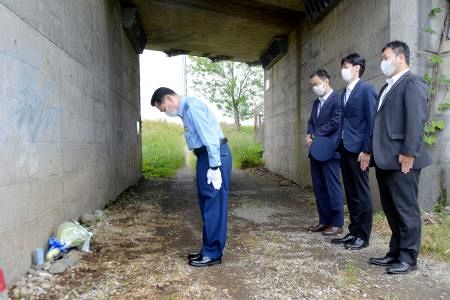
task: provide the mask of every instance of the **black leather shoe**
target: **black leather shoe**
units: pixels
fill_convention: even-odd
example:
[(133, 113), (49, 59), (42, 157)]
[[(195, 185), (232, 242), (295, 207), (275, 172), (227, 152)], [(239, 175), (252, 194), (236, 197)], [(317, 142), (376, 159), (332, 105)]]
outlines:
[(359, 250), (364, 248), (368, 246), (369, 244), (369, 243), (362, 239), (358, 237), (351, 242), (345, 244), (345, 248), (349, 250)]
[(398, 262), (398, 260), (394, 258), (387, 256), (380, 258), (369, 258), (369, 263), (375, 265), (380, 266), (384, 266), (389, 267)]
[(333, 238), (331, 241), (332, 244), (345, 244), (353, 242), (356, 238), (356, 237), (352, 235), (350, 233), (341, 238)]
[(386, 269), (386, 273), (391, 274), (406, 274), (418, 268), (417, 267), (416, 265), (411, 265), (405, 262), (401, 261), (399, 261)]
[(221, 258), (215, 259), (211, 259), (210, 257), (204, 256), (200, 258), (202, 259), (193, 260), (189, 260), (189, 265), (196, 267), (203, 267), (210, 266), (218, 264), (221, 264)]
[(192, 252), (194, 253), (189, 253), (187, 256), (188, 260), (195, 260), (200, 258), (201, 256), (201, 252)]

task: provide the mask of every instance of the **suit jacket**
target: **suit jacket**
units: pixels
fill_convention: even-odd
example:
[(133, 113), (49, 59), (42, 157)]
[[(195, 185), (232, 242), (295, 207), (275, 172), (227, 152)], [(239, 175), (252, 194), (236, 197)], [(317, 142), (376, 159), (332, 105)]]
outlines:
[[(317, 116), (317, 111), (321, 100), (317, 99), (313, 102), (313, 106), (310, 117), (308, 123), (307, 134), (312, 134), (315, 136), (322, 136), (327, 137), (332, 140), (334, 151), (338, 147), (340, 136), (340, 127), (342, 110), (341, 107), (341, 96), (339, 92), (333, 91), (331, 95), (327, 99), (324, 103), (322, 108), (321, 108), (319, 116)], [(339, 153), (335, 153), (334, 158), (339, 158)]]
[[(424, 126), (429, 114), (428, 101), (428, 87), (425, 81), (420, 77), (409, 72), (402, 75), (387, 93), (381, 106), (375, 116), (373, 129), (372, 150), (374, 161), (377, 167), (387, 170), (402, 170), (398, 160), (399, 154), (414, 156), (414, 160), (413, 169), (420, 169), (432, 164), (431, 158), (427, 152), (423, 141), (424, 131)], [(385, 84), (378, 95), (378, 103), (384, 90), (388, 86)]]
[(364, 81), (359, 80), (353, 89), (345, 105), (344, 106), (345, 90), (342, 94), (341, 98), (342, 112), (341, 127), (343, 131), (343, 144), (346, 150), (350, 152), (357, 153), (364, 152), (369, 153), (371, 149), (371, 138), (373, 126), (373, 122), (376, 110), (377, 94), (374, 86)]

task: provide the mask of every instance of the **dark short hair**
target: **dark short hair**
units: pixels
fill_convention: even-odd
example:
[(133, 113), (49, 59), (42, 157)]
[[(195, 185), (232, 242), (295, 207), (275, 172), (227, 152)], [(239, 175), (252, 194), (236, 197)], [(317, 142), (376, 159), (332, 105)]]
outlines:
[(352, 53), (346, 56), (347, 57), (342, 58), (341, 62), (341, 66), (345, 65), (344, 64), (344, 63), (348, 63), (354, 66), (358, 65), (360, 66), (359, 73), (360, 78), (363, 74), (365, 70), (365, 67), (366, 63), (364, 58), (357, 53)]
[(327, 79), (330, 80), (330, 76), (326, 70), (324, 69), (320, 69), (311, 74), (310, 78), (314, 78), (312, 77), (317, 76), (323, 80)]
[(177, 94), (171, 89), (166, 87), (161, 87), (157, 89), (156, 89), (151, 99), (151, 105), (154, 106), (157, 104), (161, 104), (163, 102), (163, 98), (167, 95), (173, 95)]
[(410, 49), (408, 45), (404, 42), (396, 40), (397, 41), (392, 41), (385, 45), (387, 46), (383, 47), (382, 52), (384, 52), (386, 48), (391, 48), (394, 53), (398, 56), (398, 55), (403, 54), (405, 57), (406, 64), (410, 65), (409, 64), (410, 56)]

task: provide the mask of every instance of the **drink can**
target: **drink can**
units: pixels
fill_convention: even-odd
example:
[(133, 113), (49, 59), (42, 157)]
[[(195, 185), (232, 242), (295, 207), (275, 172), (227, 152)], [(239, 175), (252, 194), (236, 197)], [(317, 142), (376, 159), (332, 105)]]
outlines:
[(33, 252), (33, 261), (34, 265), (39, 266), (43, 264), (44, 264), (44, 249), (42, 248), (36, 248)]

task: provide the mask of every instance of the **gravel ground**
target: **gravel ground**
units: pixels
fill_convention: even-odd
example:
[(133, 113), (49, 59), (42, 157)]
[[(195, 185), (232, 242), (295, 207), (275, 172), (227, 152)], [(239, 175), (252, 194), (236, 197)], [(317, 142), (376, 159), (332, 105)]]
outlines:
[(197, 204), (195, 183), (190, 168), (180, 170), (176, 178), (168, 180), (157, 179), (144, 181), (124, 193), (105, 210), (106, 217), (93, 228), (94, 236), (91, 245), (91, 253), (83, 254), (78, 263), (61, 274), (51, 275), (44, 271), (32, 272), (17, 283), (10, 293), (12, 298), (39, 299), (450, 299), (450, 265), (420, 257), (419, 270), (407, 275), (397, 276), (384, 274), (384, 268), (367, 265), (367, 257), (383, 255), (387, 249), (387, 238), (374, 231), (370, 246), (362, 251), (352, 252), (331, 244), (329, 238), (307, 232), (306, 228), (317, 221), (313, 193), (264, 170), (234, 171), (229, 202), (229, 237), (222, 265), (199, 269), (187, 266), (186, 253), (200, 248), (201, 232), (201, 222)]

